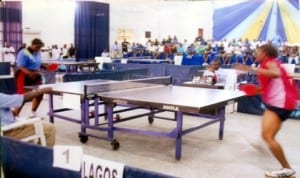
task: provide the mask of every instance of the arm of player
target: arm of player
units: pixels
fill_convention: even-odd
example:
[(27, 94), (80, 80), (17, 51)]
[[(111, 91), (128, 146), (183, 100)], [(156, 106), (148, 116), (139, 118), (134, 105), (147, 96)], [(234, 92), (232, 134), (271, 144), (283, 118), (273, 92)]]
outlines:
[(280, 70), (275, 62), (269, 62), (266, 64), (267, 68), (268, 69), (259, 68), (255, 67), (251, 67), (243, 64), (237, 64), (235, 65), (235, 69), (244, 71), (251, 72), (259, 73), (259, 74), (267, 76), (267, 77), (276, 78), (280, 76)]
[(51, 89), (53, 88), (47, 87), (46, 88), (38, 89), (24, 94), (24, 100), (25, 102), (30, 101), (34, 98), (45, 93), (49, 93), (53, 90)]
[(31, 71), (24, 67), (19, 67), (19, 70), (24, 73), (25, 73), (25, 76), (26, 74), (29, 78), (34, 79), (38, 77), (39, 75), (40, 77), (40, 73), (37, 71)]
[(41, 69), (48, 70), (49, 70), (49, 64), (41, 64)]
[(252, 68), (251, 70), (262, 75), (264, 75), (268, 77), (275, 78), (279, 77), (280, 75), (280, 69), (279, 69), (277, 64), (274, 62), (269, 62), (266, 64), (267, 68), (268, 69), (258, 68)]

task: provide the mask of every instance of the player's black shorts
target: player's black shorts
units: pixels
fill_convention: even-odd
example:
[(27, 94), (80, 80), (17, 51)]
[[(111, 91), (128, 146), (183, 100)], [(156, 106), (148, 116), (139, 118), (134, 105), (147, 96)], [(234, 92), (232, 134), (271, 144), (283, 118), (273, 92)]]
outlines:
[(272, 106), (265, 104), (266, 108), (271, 111), (275, 112), (279, 117), (281, 120), (281, 121), (285, 121), (288, 117), (289, 119), (289, 117), (292, 112), (291, 110), (287, 110), (285, 109)]

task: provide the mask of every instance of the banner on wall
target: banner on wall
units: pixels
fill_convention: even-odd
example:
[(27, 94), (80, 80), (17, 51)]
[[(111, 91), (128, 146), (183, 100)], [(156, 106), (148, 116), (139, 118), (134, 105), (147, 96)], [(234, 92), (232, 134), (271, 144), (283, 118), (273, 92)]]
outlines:
[(213, 36), (215, 40), (230, 39), (240, 39), (238, 38), (253, 40), (270, 40), (285, 41), (293, 44), (300, 43), (300, 15), (299, 0), (252, 0), (250, 1), (238, 2), (234, 4), (230, 4), (229, 6), (218, 7), (218, 1), (215, 1), (215, 6), (213, 18), (214, 23), (213, 26)]
[(118, 32), (118, 41), (123, 41), (125, 39), (128, 41), (132, 41), (133, 39), (133, 30), (131, 29), (119, 28), (117, 34)]

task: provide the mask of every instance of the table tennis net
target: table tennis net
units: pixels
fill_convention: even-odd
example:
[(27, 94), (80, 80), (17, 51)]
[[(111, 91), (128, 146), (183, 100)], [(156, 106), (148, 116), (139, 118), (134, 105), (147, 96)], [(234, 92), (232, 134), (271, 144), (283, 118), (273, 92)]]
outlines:
[(167, 77), (163, 77), (147, 78), (131, 80), (121, 81), (113, 81), (105, 83), (99, 83), (84, 85), (84, 95), (87, 96), (92, 95), (96, 95), (102, 92), (106, 92), (113, 91), (130, 89), (147, 87), (161, 85), (168, 85), (172, 83), (172, 78), (168, 76)]

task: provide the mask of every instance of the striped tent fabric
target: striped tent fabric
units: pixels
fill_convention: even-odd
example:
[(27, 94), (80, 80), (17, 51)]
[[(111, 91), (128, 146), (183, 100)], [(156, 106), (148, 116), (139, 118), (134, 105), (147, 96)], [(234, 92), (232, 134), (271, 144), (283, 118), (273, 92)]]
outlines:
[(215, 2), (213, 33), (214, 40), (231, 39), (237, 39), (239, 38), (253, 40), (277, 40), (286, 41), (290, 43), (300, 43), (300, 15), (299, 0), (253, 0), (249, 1), (236, 1), (236, 3), (225, 6), (218, 6), (218, 1)]

